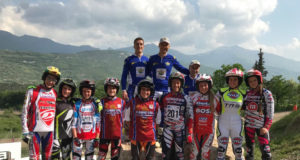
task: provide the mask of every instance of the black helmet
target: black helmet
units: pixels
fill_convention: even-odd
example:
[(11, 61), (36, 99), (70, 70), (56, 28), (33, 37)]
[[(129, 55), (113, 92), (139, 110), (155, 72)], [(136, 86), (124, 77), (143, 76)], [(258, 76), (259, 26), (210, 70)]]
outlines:
[(73, 96), (75, 92), (77, 87), (73, 80), (71, 79), (66, 79), (62, 81), (59, 86), (59, 96), (62, 96), (62, 89), (64, 85), (67, 85), (71, 87), (72, 89), (72, 91), (70, 97), (74, 97)]
[(142, 80), (138, 83), (137, 87), (138, 85), (138, 95), (140, 95), (141, 89), (143, 87), (150, 88), (151, 93), (150, 96), (153, 96), (154, 94), (154, 85), (152, 79), (148, 78)]
[(82, 95), (82, 89), (85, 88), (90, 88), (92, 91), (92, 96), (94, 96), (96, 86), (94, 81), (90, 80), (84, 80), (80, 82), (79, 91), (80, 91), (80, 95)]
[(44, 71), (42, 76), (42, 80), (45, 81), (46, 77), (50, 74), (56, 77), (57, 78), (56, 85), (59, 83), (60, 78), (61, 74), (58, 68), (57, 68), (53, 66), (48, 66), (45, 71)]

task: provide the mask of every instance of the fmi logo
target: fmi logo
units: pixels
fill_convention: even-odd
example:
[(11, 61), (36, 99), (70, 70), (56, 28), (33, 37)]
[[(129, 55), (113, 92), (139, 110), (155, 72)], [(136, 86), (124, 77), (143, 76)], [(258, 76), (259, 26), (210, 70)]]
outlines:
[(237, 99), (240, 95), (237, 93), (233, 91), (231, 92), (230, 92), (226, 95), (229, 97), (233, 99)]

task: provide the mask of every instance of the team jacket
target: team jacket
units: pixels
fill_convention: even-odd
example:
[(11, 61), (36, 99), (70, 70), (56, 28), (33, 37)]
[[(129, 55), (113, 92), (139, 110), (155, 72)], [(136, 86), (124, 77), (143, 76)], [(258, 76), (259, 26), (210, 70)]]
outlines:
[(155, 91), (162, 91), (167, 92), (168, 90), (168, 80), (172, 70), (173, 65), (176, 69), (184, 74), (188, 75), (189, 74), (189, 70), (182, 66), (177, 60), (174, 56), (168, 54), (164, 57), (162, 58), (157, 54), (152, 56), (151, 56), (147, 65), (147, 73), (148, 75), (152, 75), (154, 84), (155, 84)]
[(72, 124), (74, 111), (73, 108), (73, 104), (71, 99), (65, 100), (60, 99), (62, 98), (58, 98), (56, 102), (56, 107), (55, 126), (55, 139), (65, 139), (72, 138)]
[(159, 104), (151, 98), (148, 99), (150, 100), (143, 100), (138, 96), (135, 97), (135, 98), (130, 101), (128, 105), (130, 110), (130, 119), (129, 119), (125, 121), (130, 121), (130, 128), (129, 132), (131, 140), (144, 141), (155, 141), (156, 139), (156, 124), (160, 124), (161, 116)]
[(106, 98), (101, 99), (101, 102), (103, 106), (103, 108), (101, 112), (101, 125), (100, 138), (107, 139), (120, 139), (121, 137), (123, 122), (123, 118), (124, 114), (123, 112), (125, 107), (125, 103), (121, 98), (117, 97), (116, 97), (112, 99)]
[(53, 132), (54, 130), (54, 121), (56, 105), (56, 92), (53, 88), (49, 90), (44, 88), (43, 85), (40, 85), (35, 88), (29, 89), (26, 94), (22, 114), (22, 127), (23, 133), (34, 132)]
[(121, 80), (122, 90), (125, 90), (126, 88), (127, 76), (129, 72), (132, 82), (133, 85), (137, 85), (139, 81), (145, 78), (146, 76), (146, 66), (148, 61), (149, 61), (148, 57), (144, 56), (140, 56), (142, 57), (140, 58), (135, 55), (131, 55), (125, 59), (123, 69)]
[(98, 108), (98, 105), (94, 100), (89, 102), (84, 102), (81, 100), (77, 100), (74, 106), (74, 120), (72, 124), (72, 128), (76, 128), (77, 133), (77, 137), (80, 139), (87, 140), (93, 139), (95, 138), (97, 133), (99, 133), (100, 127), (99, 129), (100, 120)]
[[(194, 94), (192, 98), (191, 99), (193, 107), (193, 116), (194, 121), (193, 128), (194, 133), (209, 133), (207, 134), (213, 133), (214, 127), (214, 114), (211, 110), (211, 105), (209, 99), (209, 94), (206, 94), (204, 95), (198, 92), (199, 93)], [(218, 101), (217, 98), (214, 98), (214, 107), (215, 109), (218, 105)]]
[(172, 130), (180, 130), (184, 129), (187, 124), (188, 131), (191, 135), (192, 131), (193, 119), (193, 110), (190, 98), (182, 93), (178, 93), (177, 95), (172, 95), (171, 91), (170, 93), (166, 94), (162, 96), (160, 101), (160, 105), (162, 112), (163, 117), (164, 115), (163, 125), (164, 123), (164, 128), (166, 127), (171, 129)]
[[(259, 92), (255, 92), (254, 90), (249, 90), (246, 95), (244, 107), (245, 111), (245, 123), (246, 127), (256, 128), (258, 129), (264, 127), (268, 129), (271, 127), (272, 122), (274, 114), (274, 100), (272, 94), (269, 90), (265, 89), (263, 89), (262, 94), (261, 96)], [(262, 104), (262, 114), (259, 113), (258, 107), (261, 102)]]
[(191, 75), (186, 75), (185, 78), (184, 88), (184, 92), (186, 95), (193, 96), (191, 95), (198, 92), (198, 89), (196, 85), (196, 79), (201, 76), (200, 75), (199, 73), (193, 80), (190, 76)]

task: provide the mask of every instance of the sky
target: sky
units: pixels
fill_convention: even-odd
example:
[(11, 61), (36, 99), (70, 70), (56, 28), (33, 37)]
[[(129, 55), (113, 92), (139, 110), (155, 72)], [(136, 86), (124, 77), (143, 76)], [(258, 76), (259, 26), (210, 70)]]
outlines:
[(196, 54), (206, 52), (220, 47), (237, 45), (247, 49), (258, 50), (262, 48), (264, 52), (271, 53), (300, 61), (300, 12), (299, 8), (300, 4), (300, 0), (196, 0), (87, 0), (0, 0), (0, 30), (7, 31), (19, 36), (26, 35), (49, 38), (59, 43), (75, 45), (89, 45), (100, 49), (128, 47), (133, 45), (133, 40), (137, 37), (143, 37), (146, 43), (153, 43), (158, 44), (160, 37), (168, 37), (171, 42), (171, 48), (178, 50), (185, 54)]

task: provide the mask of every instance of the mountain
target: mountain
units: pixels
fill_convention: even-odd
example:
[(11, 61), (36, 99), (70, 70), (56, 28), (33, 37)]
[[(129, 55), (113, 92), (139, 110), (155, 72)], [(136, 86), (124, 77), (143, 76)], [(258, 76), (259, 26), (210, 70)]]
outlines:
[(42, 38), (26, 35), (20, 36), (16, 36), (8, 32), (0, 30), (0, 48), (1, 50), (22, 51), (29, 52), (50, 53), (75, 53), (85, 51), (94, 50), (98, 49), (90, 46), (84, 46), (86, 45), (80, 46), (65, 45), (63, 44), (57, 43), (51, 40), (46, 38)]

